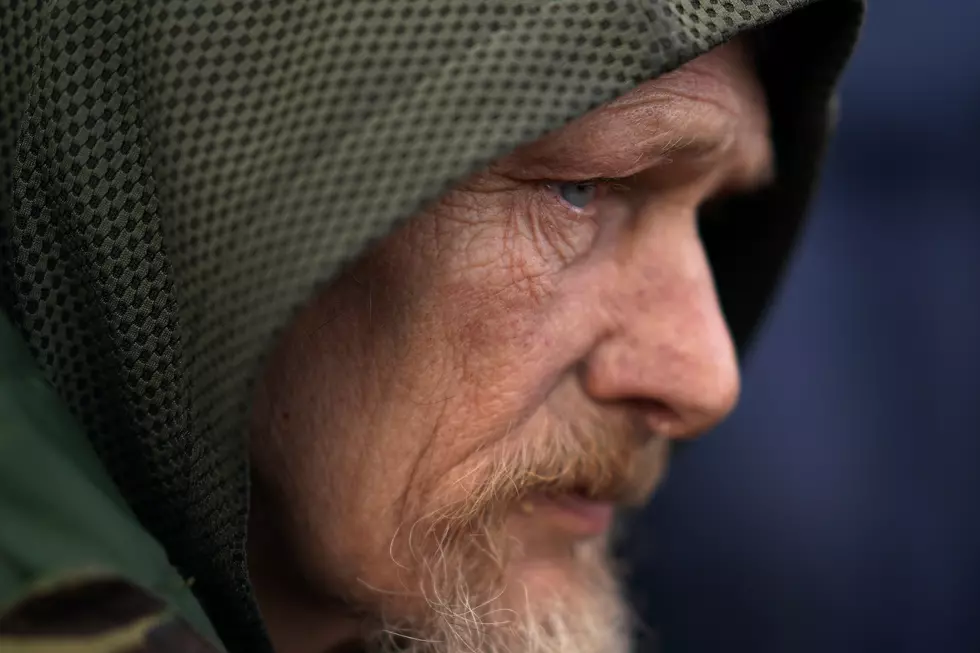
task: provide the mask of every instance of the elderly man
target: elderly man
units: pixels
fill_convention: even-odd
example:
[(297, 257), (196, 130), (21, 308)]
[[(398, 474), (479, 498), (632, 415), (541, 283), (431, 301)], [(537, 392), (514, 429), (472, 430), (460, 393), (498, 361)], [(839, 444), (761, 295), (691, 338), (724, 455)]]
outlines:
[(608, 548), (616, 509), (645, 502), (663, 475), (671, 443), (703, 433), (730, 412), (739, 392), (737, 355), (767, 302), (798, 226), (827, 127), (832, 86), (852, 44), (862, 5), (851, 0), (609, 3), (461, 2), (128, 3), (25, 5), (5, 3), (3, 96), (2, 307), (19, 331), (3, 328), (7, 366), (2, 501), (13, 528), (4, 534), (0, 644), (18, 646), (89, 645), (88, 651), (200, 649), (308, 653), (339, 650), (627, 652), (633, 625)]

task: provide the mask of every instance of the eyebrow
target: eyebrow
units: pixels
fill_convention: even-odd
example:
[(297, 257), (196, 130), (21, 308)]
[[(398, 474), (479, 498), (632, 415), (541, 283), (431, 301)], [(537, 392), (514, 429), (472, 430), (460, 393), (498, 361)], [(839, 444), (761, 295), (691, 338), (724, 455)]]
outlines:
[(567, 126), (517, 150), (502, 162), (509, 173), (524, 179), (581, 180), (630, 177), (646, 170), (678, 161), (708, 164), (724, 161), (731, 162), (731, 186), (738, 190), (748, 190), (771, 182), (774, 176), (774, 158), (767, 124), (757, 124), (731, 106), (733, 102), (657, 87), (653, 87), (623, 97), (588, 114)]

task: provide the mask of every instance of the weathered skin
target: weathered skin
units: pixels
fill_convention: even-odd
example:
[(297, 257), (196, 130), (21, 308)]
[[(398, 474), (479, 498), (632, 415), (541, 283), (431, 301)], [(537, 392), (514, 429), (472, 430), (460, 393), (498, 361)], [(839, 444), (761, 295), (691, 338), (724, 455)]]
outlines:
[[(272, 633), (318, 632), (327, 639), (348, 621), (342, 613), (331, 623), (315, 605), (338, 597), (364, 610), (421, 618), (427, 607), (412, 590), (426, 581), (412, 563), (412, 531), (434, 512), (474, 502), (490, 483), (488, 464), (520, 447), (540, 449), (575, 438), (579, 453), (548, 453), (577, 468), (574, 479), (609, 501), (639, 500), (648, 495), (662, 473), (668, 440), (696, 436), (724, 417), (735, 403), (739, 385), (735, 349), (717, 302), (711, 272), (698, 235), (698, 207), (718, 196), (763, 185), (772, 173), (766, 106), (746, 48), (735, 41), (641, 87), (541, 141), (524, 147), (467, 181), (388, 238), (315, 299), (287, 331), (261, 388), (252, 440), (257, 482), (252, 563), (260, 598)], [(575, 539), (547, 509), (530, 519), (514, 509), (524, 493), (487, 502), (503, 514), (505, 536), (522, 544), (521, 556), (503, 573), (534, 601), (544, 590), (576, 592), (575, 561), (563, 553)], [(588, 204), (576, 208), (558, 196), (559, 181), (600, 179)], [(286, 535), (282, 543), (262, 536), (273, 532)], [(294, 561), (283, 579), (282, 559)]]

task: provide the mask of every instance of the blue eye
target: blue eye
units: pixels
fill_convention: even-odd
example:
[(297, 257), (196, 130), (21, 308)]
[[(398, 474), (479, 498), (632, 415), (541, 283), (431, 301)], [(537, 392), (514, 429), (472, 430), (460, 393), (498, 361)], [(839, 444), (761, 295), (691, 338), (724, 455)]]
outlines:
[(578, 210), (585, 210), (596, 198), (599, 186), (594, 182), (560, 182), (553, 185), (555, 192), (562, 201), (571, 207)]

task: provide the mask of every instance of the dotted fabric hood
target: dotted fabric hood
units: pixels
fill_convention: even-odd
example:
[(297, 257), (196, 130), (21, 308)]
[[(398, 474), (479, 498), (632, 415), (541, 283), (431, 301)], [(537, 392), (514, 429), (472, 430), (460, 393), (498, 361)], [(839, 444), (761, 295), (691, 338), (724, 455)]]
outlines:
[(250, 387), (277, 333), (311, 294), (346, 262), (462, 177), (510, 150), (745, 31), (765, 26), (760, 71), (769, 94), (780, 177), (772, 188), (718, 209), (745, 214), (717, 222), (704, 234), (727, 318), (742, 347), (768, 302), (798, 228), (827, 134), (832, 88), (854, 41), (862, 10), (862, 0), (610, 0), (605, 2), (486, 0), (340, 0), (138, 2), (134, 0), (0, 0), (0, 303), (21, 330), (48, 378), (85, 428), (105, 465), (143, 523), (161, 542), (197, 592), (228, 648), (236, 653), (269, 650), (248, 583), (244, 550), (248, 496), (245, 436)]

